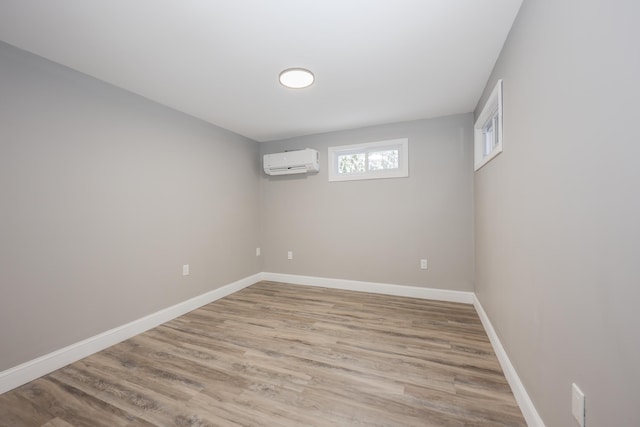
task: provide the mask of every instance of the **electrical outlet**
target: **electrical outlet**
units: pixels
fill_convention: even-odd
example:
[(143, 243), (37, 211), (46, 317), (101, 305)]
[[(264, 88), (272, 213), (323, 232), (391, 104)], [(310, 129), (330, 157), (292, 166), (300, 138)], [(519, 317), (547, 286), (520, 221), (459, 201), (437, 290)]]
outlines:
[(188, 276), (190, 273), (190, 268), (189, 264), (186, 264), (182, 266), (182, 275), (184, 276)]
[(585, 395), (574, 382), (572, 385), (572, 413), (574, 417), (578, 423), (580, 427), (585, 427)]
[(292, 251), (288, 251), (287, 256), (288, 260), (292, 260), (293, 258), (293, 253)]
[(421, 259), (420, 262), (420, 267), (421, 269), (425, 269), (426, 271), (427, 267), (427, 259)]
[(256, 256), (260, 256), (261, 254), (261, 248), (257, 247), (256, 250)]

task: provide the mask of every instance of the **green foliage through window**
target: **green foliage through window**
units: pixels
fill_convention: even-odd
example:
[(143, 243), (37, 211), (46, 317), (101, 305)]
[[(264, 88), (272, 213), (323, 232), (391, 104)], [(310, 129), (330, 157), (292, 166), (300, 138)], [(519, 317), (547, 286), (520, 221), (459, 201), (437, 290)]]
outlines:
[(329, 171), (329, 181), (341, 181), (408, 177), (408, 138), (400, 138), (396, 139), (332, 147), (328, 147)]
[(399, 153), (397, 149), (393, 150), (371, 151), (365, 154), (364, 152), (348, 154), (343, 154), (338, 156), (338, 173), (342, 174), (361, 173), (368, 171), (399, 169)]
[(338, 158), (338, 171), (340, 174), (357, 173), (361, 173), (365, 171), (365, 157), (364, 153), (358, 153), (354, 154), (340, 155)]
[(369, 170), (382, 170), (397, 169), (399, 166), (398, 154), (398, 150), (386, 150), (382, 151), (376, 151), (368, 153), (368, 160)]

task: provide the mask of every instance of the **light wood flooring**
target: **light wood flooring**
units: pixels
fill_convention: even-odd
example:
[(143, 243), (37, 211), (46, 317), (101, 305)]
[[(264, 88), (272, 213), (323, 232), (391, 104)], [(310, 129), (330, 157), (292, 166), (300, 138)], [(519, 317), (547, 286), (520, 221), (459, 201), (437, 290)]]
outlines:
[(31, 382), (0, 396), (0, 426), (29, 426), (65, 427), (74, 426), (463, 426), (526, 426), (473, 306), (469, 305), (266, 282), (259, 283)]

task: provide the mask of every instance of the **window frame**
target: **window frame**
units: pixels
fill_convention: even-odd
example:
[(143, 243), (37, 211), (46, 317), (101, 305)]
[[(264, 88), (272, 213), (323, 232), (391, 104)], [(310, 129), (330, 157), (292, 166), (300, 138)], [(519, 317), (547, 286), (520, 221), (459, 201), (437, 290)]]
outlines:
[[(409, 169), (408, 165), (409, 157), (408, 138), (400, 138), (395, 139), (340, 146), (328, 147), (328, 159), (329, 163), (328, 172), (328, 178), (329, 182), (333, 182), (374, 179), (401, 178), (409, 176)], [(365, 168), (368, 168), (368, 154), (373, 152), (398, 149), (398, 168), (379, 170), (370, 170), (366, 169), (361, 173), (340, 174), (338, 171), (338, 158), (342, 155), (365, 153)]]
[[(502, 79), (500, 79), (492, 91), (474, 125), (474, 170), (477, 171), (498, 155), (503, 152), (503, 108)], [(494, 135), (491, 149), (487, 151), (486, 129), (491, 126)]]

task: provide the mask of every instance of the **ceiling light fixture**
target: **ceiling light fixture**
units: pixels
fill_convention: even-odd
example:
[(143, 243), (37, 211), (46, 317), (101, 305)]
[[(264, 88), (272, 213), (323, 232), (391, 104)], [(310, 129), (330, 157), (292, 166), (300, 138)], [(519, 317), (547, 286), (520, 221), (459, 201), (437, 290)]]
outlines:
[(314, 74), (310, 71), (306, 69), (302, 68), (292, 68), (284, 70), (280, 73), (279, 78), (280, 83), (284, 86), (289, 88), (298, 89), (305, 88), (313, 84), (315, 79)]

